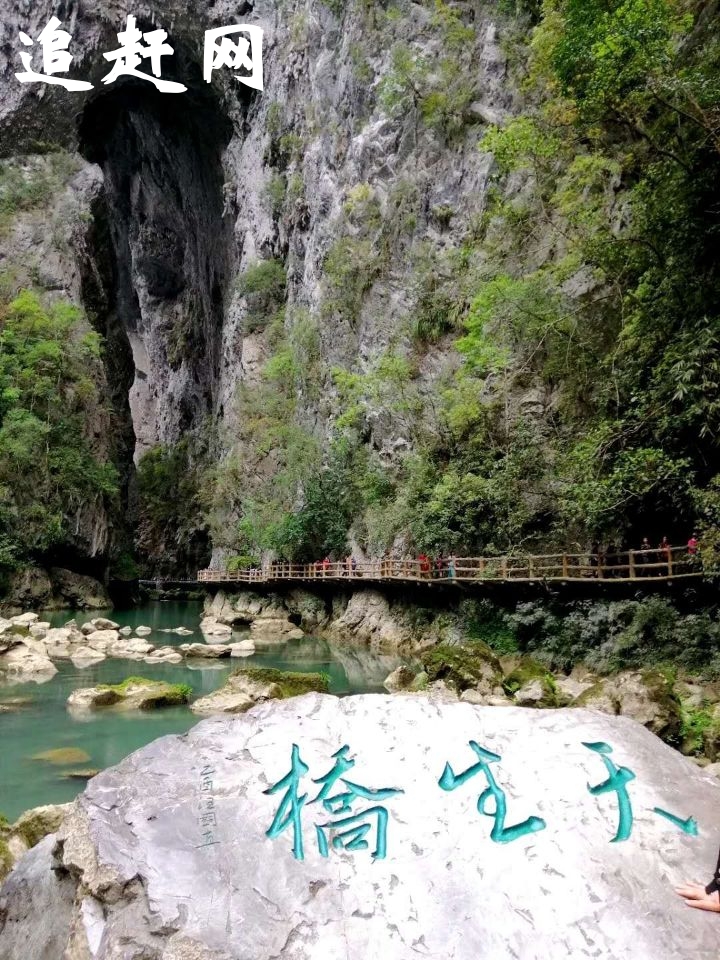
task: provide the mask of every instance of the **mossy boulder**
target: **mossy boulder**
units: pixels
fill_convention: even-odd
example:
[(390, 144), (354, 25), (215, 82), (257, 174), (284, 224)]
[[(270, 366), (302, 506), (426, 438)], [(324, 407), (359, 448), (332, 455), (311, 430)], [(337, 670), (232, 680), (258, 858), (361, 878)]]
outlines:
[(424, 670), (417, 673), (408, 689), (413, 692), (419, 692), (427, 690), (429, 682), (428, 674)]
[(5, 817), (0, 814), (0, 884), (20, 858), (46, 836), (58, 830), (71, 806), (67, 804), (47, 805), (31, 809), (22, 814), (12, 826)]
[(611, 683), (604, 680), (598, 680), (573, 700), (570, 706), (581, 708), (592, 709), (612, 715), (620, 715), (620, 704)]
[(244, 667), (234, 671), (234, 676), (248, 679), (258, 683), (270, 683), (277, 684), (281, 692), (281, 699), (302, 695), (310, 692), (329, 693), (329, 677), (323, 673), (304, 673), (278, 670), (274, 668), (256, 667)]
[(516, 703), (523, 706), (531, 706), (541, 708), (549, 708), (561, 706), (563, 699), (557, 688), (555, 677), (543, 664), (529, 657), (523, 657), (517, 665), (502, 681), (502, 687), (507, 695), (515, 698)]
[(272, 699), (285, 699), (311, 692), (329, 693), (329, 678), (323, 673), (299, 673), (282, 671), (272, 668), (250, 667), (237, 670), (228, 679), (224, 686), (205, 697), (200, 698), (191, 705), (193, 712), (203, 715), (209, 715), (225, 713), (243, 713), (257, 703)]
[(415, 680), (415, 671), (404, 665), (400, 665), (390, 674), (386, 678), (383, 685), (388, 692), (395, 692), (409, 689)]
[(11, 836), (20, 838), (28, 850), (49, 834), (56, 832), (61, 825), (71, 805), (69, 804), (46, 805), (31, 809), (21, 815), (11, 828)]
[(459, 693), (467, 689), (477, 689), (488, 693), (502, 680), (502, 669), (499, 659), (489, 646), (480, 640), (460, 645), (441, 644), (425, 652), (422, 658), (422, 664), (429, 683), (442, 679)]
[(670, 672), (656, 668), (638, 671), (626, 671), (599, 681), (573, 701), (572, 706), (594, 709), (611, 714), (627, 716), (639, 722), (666, 742), (674, 746), (681, 744), (682, 716), (681, 704), (675, 689), (673, 676)]
[(73, 692), (67, 700), (69, 710), (90, 711), (97, 709), (110, 708), (121, 710), (151, 710), (188, 703), (193, 690), (188, 684), (174, 684), (137, 677), (129, 677), (120, 683), (113, 685), (106, 684), (91, 688), (82, 688)]
[(85, 751), (76, 747), (63, 747), (48, 750), (33, 755), (31, 759), (35, 761), (44, 761), (58, 766), (71, 765), (87, 762), (91, 757)]

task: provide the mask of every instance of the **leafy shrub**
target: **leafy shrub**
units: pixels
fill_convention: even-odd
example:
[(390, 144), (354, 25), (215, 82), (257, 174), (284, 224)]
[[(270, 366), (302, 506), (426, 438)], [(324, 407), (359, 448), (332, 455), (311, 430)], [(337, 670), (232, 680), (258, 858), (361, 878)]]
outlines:
[(98, 417), (102, 400), (98, 385), (103, 377), (100, 363), (101, 341), (97, 333), (86, 331), (80, 311), (63, 300), (46, 307), (35, 293), (25, 289), (11, 303), (0, 306), (0, 518), (3, 522), (0, 561), (7, 566), (26, 559), (41, 558), (47, 551), (72, 543), (78, 516), (93, 502), (110, 506), (118, 494), (118, 476), (113, 464), (94, 455), (87, 438), (87, 423)]
[(247, 269), (238, 279), (238, 291), (245, 297), (247, 306), (245, 322), (245, 331), (251, 333), (263, 329), (277, 313), (285, 301), (287, 277), (283, 263), (276, 259), (258, 261)]

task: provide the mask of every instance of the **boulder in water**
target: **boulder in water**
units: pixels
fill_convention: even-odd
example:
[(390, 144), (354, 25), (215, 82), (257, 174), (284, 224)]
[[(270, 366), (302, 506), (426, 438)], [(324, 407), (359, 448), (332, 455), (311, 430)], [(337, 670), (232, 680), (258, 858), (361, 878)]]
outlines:
[(26, 626), (28, 627), (39, 620), (39, 614), (32, 612), (28, 612), (11, 617), (11, 624), (18, 626)]
[(283, 699), (300, 695), (313, 691), (328, 692), (328, 678), (322, 674), (307, 674), (282, 671), (272, 668), (247, 667), (238, 670), (230, 676), (224, 686), (210, 694), (195, 701), (190, 707), (193, 712), (203, 715), (227, 713), (243, 713), (259, 702), (272, 699)]
[(101, 617), (93, 618), (90, 622), (95, 628), (97, 630), (119, 630), (119, 624), (109, 619)]
[(87, 646), (97, 649), (105, 651), (120, 640), (120, 635), (118, 631), (113, 629), (95, 630), (86, 635), (86, 642)]
[(65, 765), (81, 763), (88, 761), (90, 757), (85, 751), (80, 748), (74, 747), (62, 747), (52, 749), (33, 755), (31, 759), (35, 761), (42, 761), (57, 765)]
[(78, 647), (72, 651), (70, 658), (73, 665), (79, 669), (83, 669), (103, 661), (107, 658), (104, 652), (88, 647)]
[(174, 706), (187, 703), (192, 692), (190, 687), (184, 684), (174, 684), (137, 677), (130, 677), (119, 684), (77, 689), (69, 696), (67, 703), (69, 710), (88, 711), (105, 708), (115, 708), (125, 710), (152, 710), (167, 706)]
[[(11, 675), (20, 675), (23, 681), (45, 682), (57, 673), (57, 669), (53, 663), (44, 653), (31, 648), (21, 641), (13, 644), (0, 653), (0, 673), (5, 672)], [(5, 645), (1, 644), (0, 650)]]
[[(92, 956), (94, 960), (146, 956), (164, 960), (286, 957), (290, 960), (344, 960), (349, 956), (381, 955), (388, 960), (409, 960), (419, 955), (435, 960), (544, 960), (548, 958), (660, 960), (715, 957), (720, 950), (719, 917), (687, 908), (672, 887), (688, 877), (709, 879), (717, 858), (720, 784), (634, 721), (583, 710), (498, 710), (456, 702), (445, 704), (423, 697), (359, 696), (340, 699), (311, 693), (303, 698), (260, 704), (242, 716), (209, 718), (181, 736), (163, 737), (96, 776), (75, 803), (53, 842), (49, 837), (22, 859), (0, 889), (0, 935), (4, 960)], [(589, 792), (609, 777), (608, 763), (631, 770), (635, 779), (625, 782), (632, 818), (620, 812), (618, 791)], [(352, 786), (384, 794), (366, 797)]]
[(180, 648), (186, 657), (212, 658), (229, 657), (232, 651), (230, 645), (221, 644), (197, 643), (187, 644), (180, 644)]
[(200, 629), (203, 634), (207, 636), (230, 636), (232, 633), (232, 627), (219, 621), (214, 617), (206, 617), (200, 621)]

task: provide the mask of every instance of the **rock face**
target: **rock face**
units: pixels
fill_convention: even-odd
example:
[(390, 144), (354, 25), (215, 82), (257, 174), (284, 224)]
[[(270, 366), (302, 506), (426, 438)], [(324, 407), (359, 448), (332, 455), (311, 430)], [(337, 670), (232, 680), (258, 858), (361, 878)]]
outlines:
[[(38, 143), (66, 146), (79, 166), (69, 193), (83, 202), (62, 258), (50, 243), (35, 265), (40, 275), (91, 311), (108, 340), (107, 375), (135, 458), (159, 443), (171, 445), (200, 427), (208, 414), (219, 419), (222, 435), (234, 436), (239, 411), (233, 401), (239, 382), (251, 382), (272, 348), (269, 332), (253, 327), (252, 306), (236, 279), (261, 261), (281, 260), (287, 274), (288, 322), (306, 310), (318, 328), (318, 347), (324, 369), (380, 358), (393, 338), (404, 334), (425, 287), (416, 259), (427, 251), (440, 274), (485, 206), (492, 158), (476, 148), (485, 122), (503, 117), (512, 102), (493, 6), (467, 12), (468, 40), (452, 57), (467, 66), (468, 90), (463, 94), (459, 129), (453, 133), (407, 109), (382, 105), (381, 81), (393, 78), (394, 49), (406, 46), (432, 76), (426, 95), (442, 96), (448, 57), (431, 9), (409, 2), (387, 17), (384, 10), (300, 0), (281, 5), (265, 0), (249, 4), (150, 1), (142, 10), (147, 29), (165, 29), (175, 54), (162, 60), (163, 69), (189, 87), (186, 95), (161, 95), (147, 82), (139, 96), (124, 83), (102, 84), (109, 68), (101, 53), (114, 48), (128, 12), (104, 1), (73, 13), (57, 10), (72, 38), (73, 68), (95, 88), (68, 98), (65, 90), (17, 83), (18, 51), (9, 41), (0, 53), (5, 93), (0, 109), (0, 131), (5, 153), (31, 153)], [(265, 87), (260, 95), (241, 85), (231, 68), (214, 70), (209, 84), (203, 81), (204, 32), (239, 22), (262, 28)], [(50, 8), (40, 3), (8, 6), (4, 22), (8, 39), (22, 30), (35, 39), (47, 23)], [(363, 302), (337, 305), (333, 279), (324, 265), (331, 251), (351, 265), (353, 290), (362, 282)], [(388, 456), (407, 449), (406, 429), (370, 410), (374, 446)], [(302, 416), (321, 438), (335, 415), (328, 390)], [(422, 384), (429, 389), (456, 361), (446, 350), (423, 363)], [(96, 509), (82, 540), (95, 541), (107, 548), (107, 515)], [(392, 266), (381, 263), (378, 216), (393, 246)], [(178, 557), (174, 530), (168, 528), (166, 544), (173, 560), (198, 559)], [(373, 265), (363, 249), (373, 245)]]
[(110, 608), (112, 604), (104, 586), (97, 579), (60, 568), (53, 568), (49, 571), (35, 567), (29, 567), (19, 570), (11, 576), (4, 602), (9, 606), (25, 607), (29, 606), (40, 609), (97, 609)]
[[(3, 958), (27, 957), (36, 960), (57, 960), (62, 957), (65, 945), (68, 941), (74, 914), (75, 884), (69, 875), (59, 875), (52, 870), (54, 863), (52, 853), (55, 846), (55, 836), (51, 835), (43, 840), (26, 855), (7, 881), (0, 896), (0, 948)], [(28, 925), (25, 919), (29, 912), (33, 917), (33, 923)]]
[(262, 616), (253, 621), (250, 628), (250, 637), (253, 642), (268, 643), (277, 642), (281, 643), (293, 639), (300, 639), (304, 636), (304, 632), (287, 618)]
[[(70, 957), (114, 960), (121, 957), (151, 960), (271, 960), (341, 960), (368, 955), (403, 960), (424, 956), (436, 960), (555, 960), (673, 960), (716, 956), (720, 947), (720, 927), (715, 916), (686, 908), (671, 886), (687, 877), (709, 878), (717, 857), (720, 785), (636, 723), (587, 711), (532, 711), (434, 703), (425, 698), (366, 696), (342, 699), (312, 694), (299, 699), (258, 706), (242, 717), (208, 719), (182, 736), (164, 737), (97, 776), (86, 788), (53, 841), (47, 838), (18, 864), (0, 892), (0, 938), (3, 960)], [(333, 767), (333, 755), (345, 745), (355, 764), (346, 779), (369, 789), (396, 791), (373, 802), (352, 797), (351, 812), (370, 829), (354, 836), (356, 849), (346, 849), (352, 838), (337, 827), (323, 857), (319, 840), (341, 816), (317, 800), (321, 778)], [(608, 776), (601, 754), (582, 745), (607, 743), (614, 752), (604, 755), (634, 771), (628, 787), (634, 819), (628, 840), (611, 842), (619, 826), (616, 793), (593, 796), (588, 789)], [(302, 849), (294, 836), (291, 806), (282, 807), (286, 785), (266, 793), (290, 772), (293, 742), (299, 747), (298, 795), (308, 794), (298, 813)], [(490, 785), (508, 801), (504, 824), (497, 825), (492, 798), (479, 812), (477, 799)], [(526, 822), (540, 817), (546, 826), (497, 843), (490, 835)], [(481, 761), (469, 741), (494, 752), (484, 767), (452, 789), (454, 777)], [(687, 835), (653, 808), (697, 821), (699, 836)], [(386, 850), (379, 843), (378, 816), (361, 812), (379, 806), (387, 812)], [(325, 796), (334, 797), (348, 788), (334, 778)]]

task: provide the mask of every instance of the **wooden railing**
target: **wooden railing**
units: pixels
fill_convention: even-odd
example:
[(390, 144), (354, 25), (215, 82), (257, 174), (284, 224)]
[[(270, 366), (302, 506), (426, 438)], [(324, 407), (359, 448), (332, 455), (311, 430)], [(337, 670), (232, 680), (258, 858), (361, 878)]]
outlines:
[(444, 558), (440, 561), (425, 561), (418, 559), (383, 559), (352, 562), (346, 560), (300, 564), (276, 562), (261, 568), (234, 571), (202, 570), (198, 572), (198, 581), (208, 583), (240, 582), (245, 583), (263, 583), (292, 580), (350, 580), (438, 582), (499, 581), (535, 581), (604, 580), (608, 581), (668, 579), (703, 576), (699, 557), (690, 555), (686, 547), (670, 547), (663, 549), (635, 550), (611, 555), (565, 554), (479, 558)]

